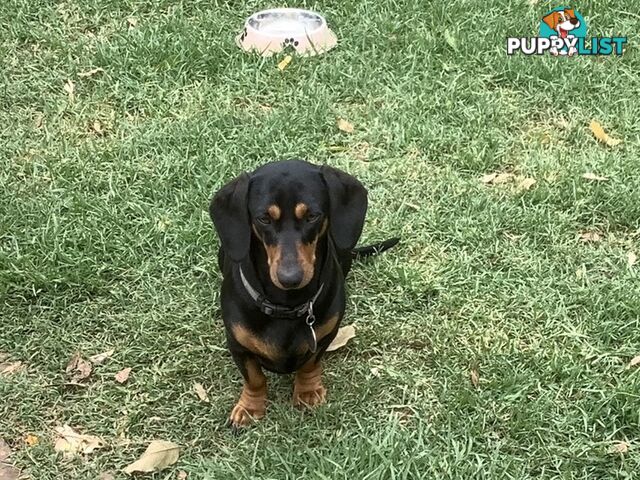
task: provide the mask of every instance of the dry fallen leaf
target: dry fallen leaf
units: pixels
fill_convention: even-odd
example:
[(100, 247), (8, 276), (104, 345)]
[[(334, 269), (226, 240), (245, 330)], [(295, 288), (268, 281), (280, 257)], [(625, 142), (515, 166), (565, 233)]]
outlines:
[(44, 114), (40, 113), (37, 113), (35, 116), (34, 122), (35, 128), (39, 129), (43, 126), (44, 122)]
[(178, 460), (179, 452), (179, 446), (171, 442), (159, 440), (153, 440), (146, 450), (138, 460), (123, 469), (123, 473), (131, 474), (135, 472), (151, 472), (161, 470), (173, 464)]
[(98, 478), (98, 480), (115, 480), (115, 477), (113, 473), (109, 471), (99, 474), (101, 475)]
[(479, 386), (480, 377), (477, 368), (472, 368), (470, 372), (470, 378), (472, 385), (476, 388), (480, 387)]
[(627, 254), (627, 262), (629, 267), (630, 267), (634, 266), (637, 262), (637, 256), (634, 252), (630, 251)]
[(609, 453), (614, 454), (624, 454), (628, 452), (630, 446), (628, 442), (622, 441), (616, 441), (611, 447), (609, 451)]
[(292, 56), (291, 55), (287, 55), (278, 63), (277, 68), (281, 71), (282, 71), (290, 64), (292, 60)]
[(122, 384), (126, 382), (127, 382), (128, 379), (132, 370), (132, 369), (128, 367), (124, 369), (115, 374), (114, 378), (117, 382)]
[(24, 439), (24, 441), (27, 445), (31, 447), (39, 444), (39, 437), (35, 435), (29, 434), (27, 434)]
[(115, 350), (113, 349), (89, 357), (90, 362), (95, 365), (100, 365), (113, 356)]
[(98, 67), (87, 71), (78, 73), (78, 77), (90, 77), (98, 73), (103, 72), (104, 72), (104, 69)]
[(126, 19), (129, 26), (129, 29), (135, 28), (137, 26), (138, 22), (136, 18), (131, 17)]
[(627, 369), (633, 368), (634, 367), (640, 365), (640, 355), (637, 355), (631, 360), (627, 366)]
[(104, 134), (104, 131), (101, 123), (99, 120), (95, 120), (92, 125), (92, 129), (96, 134), (100, 136)]
[(340, 328), (336, 336), (329, 346), (326, 351), (334, 351), (346, 345), (350, 339), (354, 338), (356, 334), (354, 325), (349, 325)]
[(8, 458), (11, 455), (12, 451), (11, 449), (5, 441), (0, 437), (0, 462), (2, 462)]
[(585, 179), (595, 181), (607, 181), (609, 177), (599, 176), (592, 172), (586, 172), (581, 176)]
[(487, 184), (492, 183), (498, 174), (496, 173), (489, 173), (491, 174), (486, 174), (481, 177), (480, 180), (482, 183)]
[(615, 139), (609, 136), (604, 130), (604, 129), (600, 123), (594, 120), (591, 120), (589, 127), (591, 131), (597, 140), (605, 144), (610, 147), (614, 147), (621, 143), (621, 139)]
[(532, 186), (536, 183), (536, 179), (532, 178), (529, 177), (524, 179), (518, 184), (518, 189), (521, 190), (530, 190)]
[(0, 375), (10, 375), (19, 371), (23, 368), (23, 365), (21, 361), (17, 361), (15, 362), (10, 362), (0, 363)]
[(68, 95), (70, 101), (73, 101), (75, 97), (75, 84), (72, 80), (68, 79), (66, 83), (64, 85), (64, 90)]
[(343, 132), (348, 133), (350, 134), (354, 132), (354, 128), (353, 124), (352, 124), (346, 120), (338, 117), (337, 122), (337, 128)]
[(485, 184), (492, 184), (496, 185), (506, 183), (515, 177), (512, 173), (499, 173), (495, 172), (489, 174), (483, 175), (480, 179), (481, 182)]
[(492, 183), (497, 185), (506, 183), (511, 180), (514, 176), (513, 174), (509, 173), (500, 173), (493, 179)]
[(186, 480), (188, 476), (187, 472), (183, 470), (180, 470), (177, 475), (177, 480)]
[(72, 381), (78, 382), (85, 379), (89, 377), (92, 371), (92, 366), (90, 362), (82, 358), (79, 352), (76, 352), (70, 360), (66, 368), (66, 373), (72, 376)]
[(57, 452), (62, 452), (64, 456), (69, 457), (73, 456), (79, 453), (86, 454), (90, 454), (95, 450), (104, 446), (103, 440), (97, 436), (80, 434), (68, 425), (64, 425), (63, 427), (56, 427), (55, 430), (58, 436), (54, 445), (54, 450)]
[(209, 403), (209, 400), (207, 392), (204, 387), (201, 383), (196, 382), (193, 387), (195, 392), (201, 401), (206, 402), (204, 403)]
[(602, 238), (601, 239), (601, 235), (597, 232), (591, 231), (587, 231), (589, 232), (582, 232), (579, 236), (580, 240), (586, 243), (591, 242), (600, 242)]
[(2, 462), (0, 462), (0, 480), (18, 480), (21, 475), (21, 471), (15, 467)]

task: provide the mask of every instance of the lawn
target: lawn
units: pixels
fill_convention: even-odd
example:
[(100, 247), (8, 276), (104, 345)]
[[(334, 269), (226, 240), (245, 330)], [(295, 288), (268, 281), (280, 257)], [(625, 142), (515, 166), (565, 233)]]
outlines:
[[(177, 464), (152, 477), (172, 480), (182, 469), (193, 479), (309, 479), (634, 478), (640, 468), (640, 368), (627, 366), (640, 351), (640, 259), (640, 192), (640, 66), (637, 3), (630, 0), (585, 1), (576, 6), (589, 22), (589, 36), (628, 35), (623, 57), (506, 57), (506, 36), (534, 36), (548, 3), (521, 0), (429, 2), (393, 0), (307, 3), (324, 14), (340, 39), (337, 49), (319, 58), (297, 58), (282, 72), (275, 67), (282, 57), (264, 59), (244, 54), (232, 42), (248, 14), (273, 4), (252, 1), (10, 0), (0, 3), (0, 73), (0, 352), (24, 368), (0, 376), (0, 436), (15, 450), (10, 460), (32, 479), (95, 479), (104, 471), (125, 479), (120, 470), (139, 456), (152, 439), (171, 440), (183, 447)], [(328, 403), (312, 413), (291, 408), (292, 378), (271, 375), (267, 418), (236, 436), (224, 424), (241, 388), (241, 378), (226, 350), (219, 306), (217, 240), (207, 214), (209, 196), (228, 180), (269, 160), (293, 157), (330, 164), (356, 175), (369, 189), (369, 212), (362, 243), (400, 235), (403, 243), (387, 253), (355, 266), (350, 277), (347, 322), (356, 324), (357, 335), (346, 347), (329, 355), (325, 366)], [(55, 428), (65, 424), (105, 439), (105, 448), (69, 459), (54, 451)], [(114, 355), (77, 386), (64, 370), (76, 351), (85, 358), (113, 348)], [(612, 148), (596, 141), (587, 126), (595, 118), (622, 144)], [(493, 172), (513, 174), (504, 182), (482, 183), (482, 176)], [(194, 381), (204, 384), (211, 402), (202, 402), (193, 391)], [(124, 385), (114, 381), (115, 373), (127, 367), (133, 371)], [(351, 135), (335, 127), (339, 117), (354, 124)], [(527, 177), (537, 181), (528, 190), (520, 184)], [(590, 172), (606, 180), (583, 178)]]

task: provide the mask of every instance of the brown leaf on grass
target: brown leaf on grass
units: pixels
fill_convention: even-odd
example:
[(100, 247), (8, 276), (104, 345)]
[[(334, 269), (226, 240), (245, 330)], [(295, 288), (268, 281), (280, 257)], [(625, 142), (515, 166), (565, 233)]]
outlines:
[(68, 95), (70, 101), (73, 101), (75, 97), (75, 84), (72, 80), (68, 79), (64, 85), (64, 90)]
[(21, 475), (21, 471), (15, 467), (2, 462), (0, 462), (0, 480), (18, 480)]
[(98, 73), (104, 72), (104, 69), (97, 67), (98, 68), (94, 68), (87, 71), (78, 73), (77, 76), (83, 78), (90, 77), (95, 75)]
[(177, 480), (186, 480), (188, 476), (187, 472), (183, 470), (180, 470), (177, 475)]
[(4, 461), (11, 455), (12, 451), (11, 449), (5, 441), (0, 437), (0, 462)]
[(207, 392), (204, 387), (201, 383), (196, 382), (193, 387), (194, 391), (198, 397), (202, 402), (209, 403), (209, 400)]
[(35, 128), (39, 129), (43, 126), (44, 122), (44, 114), (40, 113), (38, 113), (35, 115), (34, 124)]
[(81, 381), (89, 377), (92, 371), (92, 366), (90, 362), (82, 358), (79, 352), (76, 352), (72, 357), (69, 362), (65, 370), (67, 374), (71, 375), (72, 381), (77, 382)]
[(123, 469), (123, 473), (131, 474), (135, 472), (152, 472), (161, 470), (177, 462), (179, 455), (180, 447), (174, 443), (160, 440), (153, 440), (146, 450), (138, 460)]
[(113, 349), (106, 351), (89, 357), (90, 362), (94, 365), (99, 365), (103, 363), (109, 359), (113, 356), (115, 350)]
[(354, 338), (356, 334), (354, 325), (349, 325), (340, 328), (336, 336), (329, 346), (326, 351), (334, 351), (344, 346), (348, 343), (350, 339)]
[(92, 453), (95, 450), (104, 446), (104, 441), (97, 436), (80, 434), (68, 425), (54, 428), (58, 437), (55, 442), (54, 449), (57, 452), (61, 452), (66, 457), (71, 457), (79, 453), (87, 455)]
[(497, 185), (506, 183), (510, 181), (510, 180), (514, 178), (514, 175), (510, 173), (500, 173), (493, 179), (492, 183)]
[(630, 361), (626, 368), (629, 369), (637, 366), (640, 365), (640, 355), (637, 355)]
[(579, 238), (582, 242), (587, 243), (596, 243), (601, 241), (602, 239), (601, 235), (597, 232), (593, 231), (586, 231), (588, 232), (584, 232), (580, 233)]
[(0, 375), (10, 375), (22, 370), (23, 366), (22, 361), (18, 361), (14, 362), (8, 362), (0, 363)]
[(592, 172), (586, 172), (581, 176), (585, 179), (593, 181), (600, 181), (600, 182), (609, 180), (608, 179), (608, 177), (600, 176)]
[(118, 383), (123, 384), (129, 379), (130, 374), (132, 370), (132, 368), (127, 367), (115, 374), (114, 378)]
[(611, 138), (604, 130), (601, 124), (595, 120), (591, 120), (589, 127), (595, 138), (599, 141), (605, 144), (610, 147), (614, 147), (621, 143), (623, 140)]
[(629, 267), (630, 267), (634, 266), (637, 262), (637, 256), (634, 252), (630, 251), (627, 254), (627, 262)]
[(126, 19), (130, 30), (136, 27), (138, 23), (137, 19), (133, 17), (130, 17)]
[(470, 380), (474, 388), (479, 388), (480, 376), (477, 368), (473, 367), (470, 371)]
[(486, 174), (481, 177), (480, 180), (481, 182), (485, 184), (491, 184), (498, 174), (496, 173), (489, 173), (491, 174)]
[(486, 174), (481, 177), (480, 180), (483, 183), (488, 185), (492, 184), (497, 185), (506, 183), (515, 177), (512, 173), (505, 173), (493, 172), (495, 173)]
[(616, 441), (614, 443), (609, 450), (610, 455), (611, 454), (624, 454), (628, 452), (630, 447), (629, 443), (625, 441)]
[(98, 120), (94, 120), (91, 127), (92, 131), (94, 132), (99, 136), (101, 136), (105, 133), (102, 125), (100, 121)]
[(105, 472), (102, 472), (98, 478), (98, 480), (115, 480), (115, 477), (113, 473), (109, 471)]
[(28, 434), (24, 437), (24, 441), (27, 445), (31, 447), (39, 444), (40, 441), (38, 436), (32, 434)]
[(536, 184), (536, 180), (533, 178), (527, 177), (522, 180), (518, 185), (518, 189), (522, 191), (523, 190), (530, 190), (532, 186)]
[(348, 133), (350, 134), (354, 132), (354, 126), (348, 121), (344, 119), (338, 117), (337, 122), (337, 128), (343, 132)]

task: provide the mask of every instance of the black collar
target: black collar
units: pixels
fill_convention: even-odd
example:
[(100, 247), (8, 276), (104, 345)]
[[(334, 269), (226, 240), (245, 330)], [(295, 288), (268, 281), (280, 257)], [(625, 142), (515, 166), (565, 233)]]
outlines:
[(239, 271), (242, 283), (247, 292), (256, 304), (262, 313), (266, 315), (281, 318), (287, 318), (291, 319), (301, 317), (308, 313), (313, 313), (313, 304), (323, 291), (324, 283), (322, 283), (313, 297), (308, 301), (296, 306), (292, 307), (274, 304), (250, 285), (244, 274), (241, 266), (239, 266)]

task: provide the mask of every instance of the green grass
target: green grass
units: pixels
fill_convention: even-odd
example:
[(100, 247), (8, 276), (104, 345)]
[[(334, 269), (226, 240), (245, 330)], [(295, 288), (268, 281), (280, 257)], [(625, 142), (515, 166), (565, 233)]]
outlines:
[[(0, 4), (1, 103), (0, 120), (0, 349), (28, 366), (21, 373), (0, 377), (0, 434), (16, 451), (12, 459), (34, 479), (96, 478), (100, 472), (120, 469), (137, 457), (152, 438), (171, 440), (183, 446), (178, 464), (153, 478), (173, 478), (180, 468), (195, 478), (325, 479), (504, 478), (633, 478), (640, 467), (640, 370), (624, 368), (640, 350), (640, 265), (627, 266), (627, 251), (640, 252), (640, 86), (636, 2), (606, 0), (575, 5), (588, 20), (590, 35), (628, 35), (629, 45), (623, 58), (507, 58), (505, 37), (533, 35), (548, 5), (500, 0), (319, 2), (306, 5), (324, 13), (341, 40), (338, 48), (321, 58), (297, 59), (282, 73), (275, 68), (280, 58), (265, 60), (241, 53), (232, 42), (246, 15), (267, 5), (260, 2), (81, 0), (55, 2), (10, 0)], [(330, 402), (311, 414), (290, 408), (291, 378), (270, 376), (270, 403), (265, 421), (236, 437), (223, 424), (240, 391), (241, 379), (226, 350), (218, 300), (217, 241), (207, 215), (208, 197), (226, 181), (267, 161), (296, 156), (342, 168), (360, 178), (370, 189), (370, 209), (362, 243), (400, 234), (403, 244), (369, 263), (356, 265), (349, 281), (348, 322), (357, 323), (358, 336), (346, 347), (328, 357), (325, 370)], [(53, 427), (66, 423), (104, 438), (109, 446), (87, 457), (66, 461), (53, 451)], [(114, 348), (114, 359), (96, 369), (84, 388), (66, 385), (65, 364), (76, 350), (87, 356)], [(487, 187), (478, 178), (497, 170), (537, 179), (531, 191), (521, 192), (511, 184)], [(614, 150), (596, 143), (586, 127), (594, 117), (624, 143)], [(195, 381), (208, 387), (211, 404), (201, 403), (191, 391)], [(126, 366), (134, 369), (128, 385), (116, 385), (112, 375)], [(353, 122), (356, 132), (347, 136), (334, 126), (338, 116)], [(577, 238), (582, 231), (599, 231), (603, 241), (585, 244)], [(614, 441), (630, 442), (626, 455), (609, 453)], [(588, 170), (610, 178), (605, 182), (589, 182), (581, 177)], [(471, 368), (477, 368), (481, 379), (477, 390), (468, 379)], [(22, 440), (27, 434), (38, 435), (41, 443), (29, 448)], [(63, 87), (68, 78), (76, 83), (72, 102)], [(97, 67), (105, 71), (84, 79), (76, 74)], [(95, 119), (104, 126), (103, 137), (90, 130)], [(128, 17), (138, 18), (137, 28), (128, 29)]]

